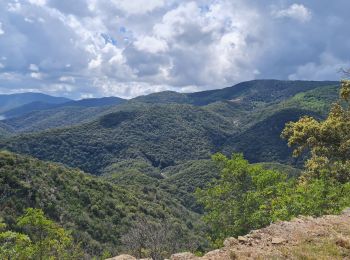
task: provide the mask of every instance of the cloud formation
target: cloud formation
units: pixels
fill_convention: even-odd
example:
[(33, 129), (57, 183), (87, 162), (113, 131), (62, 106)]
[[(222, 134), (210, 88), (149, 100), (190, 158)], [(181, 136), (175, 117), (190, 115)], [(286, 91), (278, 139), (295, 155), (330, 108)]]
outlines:
[(37, 91), (74, 98), (115, 95), (126, 98), (163, 90), (194, 91), (226, 87), (241, 81), (260, 78), (297, 79), (339, 79), (338, 68), (350, 66), (348, 25), (350, 21), (347, 11), (350, 7), (350, 2), (346, 0), (339, 0), (336, 5), (326, 2), (321, 4), (316, 0), (296, 2), (287, 0), (268, 0), (264, 1), (252, 0), (200, 0), (196, 1), (164, 0), (9, 0), (0, 2), (0, 93), (8, 93), (28, 91)]
[(311, 12), (308, 8), (301, 4), (293, 4), (288, 7), (289, 8), (274, 11), (273, 14), (276, 18), (291, 18), (297, 20), (301, 22), (305, 22), (310, 21), (312, 16)]

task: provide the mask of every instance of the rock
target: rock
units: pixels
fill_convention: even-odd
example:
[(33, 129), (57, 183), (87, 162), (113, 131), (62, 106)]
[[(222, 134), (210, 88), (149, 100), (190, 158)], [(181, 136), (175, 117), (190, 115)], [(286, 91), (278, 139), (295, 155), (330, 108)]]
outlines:
[(259, 241), (262, 237), (261, 238), (261, 234), (258, 233), (254, 233), (250, 235), (252, 236), (251, 237), (254, 239), (258, 239)]
[(193, 254), (189, 252), (182, 252), (184, 253), (179, 253), (175, 254), (170, 257), (170, 260), (190, 260), (198, 258)]
[(220, 249), (216, 249), (216, 250), (211, 251), (205, 254), (204, 257), (204, 258), (215, 259), (215, 255), (216, 256), (220, 255), (221, 251)]
[(223, 243), (225, 247), (231, 247), (238, 244), (239, 242), (236, 238), (232, 237), (228, 237), (230, 238), (225, 239), (224, 243)]
[(238, 236), (238, 241), (242, 243), (246, 243), (248, 240), (246, 237), (242, 236)]
[(122, 254), (124, 255), (120, 255), (112, 258), (105, 259), (108, 260), (136, 260), (136, 258), (130, 255)]
[(272, 244), (277, 244), (275, 245), (279, 244), (282, 244), (288, 241), (282, 238), (274, 237), (276, 238), (272, 238)]

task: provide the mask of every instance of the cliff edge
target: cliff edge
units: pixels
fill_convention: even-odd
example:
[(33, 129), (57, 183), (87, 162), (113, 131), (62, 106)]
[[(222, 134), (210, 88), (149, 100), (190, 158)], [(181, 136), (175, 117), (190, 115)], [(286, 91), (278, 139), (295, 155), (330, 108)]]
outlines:
[[(224, 247), (207, 253), (203, 256), (199, 257), (187, 252), (175, 254), (170, 257), (171, 260), (212, 260), (255, 259), (350, 259), (350, 209), (346, 209), (341, 215), (328, 215), (317, 218), (309, 217), (301, 217), (288, 221), (277, 222), (265, 228), (252, 231), (247, 235), (236, 238), (227, 238), (224, 243)], [(126, 255), (114, 257), (109, 260), (133, 260), (137, 258)]]

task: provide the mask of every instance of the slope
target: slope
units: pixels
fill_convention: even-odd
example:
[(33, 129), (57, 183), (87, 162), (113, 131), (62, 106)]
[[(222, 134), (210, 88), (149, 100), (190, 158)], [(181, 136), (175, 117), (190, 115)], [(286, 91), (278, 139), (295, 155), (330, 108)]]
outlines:
[(86, 171), (97, 174), (102, 173), (105, 167), (122, 159), (142, 159), (148, 161), (152, 166), (163, 168), (185, 160), (203, 158), (208, 158), (231, 135), (233, 127), (230, 122), (218, 115), (201, 108), (188, 105), (171, 104), (173, 105), (156, 105), (136, 107), (130, 110), (124, 110), (108, 114), (90, 123), (65, 129), (58, 129), (40, 133), (15, 137), (7, 141), (1, 142), (0, 146), (18, 152), (30, 154), (40, 159), (60, 162), (73, 167), (78, 167)]
[(200, 230), (195, 228), (198, 223), (198, 217), (183, 207), (167, 193), (160, 189), (155, 188), (145, 189), (148, 187), (134, 183), (132, 188), (126, 188), (122, 185), (93, 177), (78, 170), (66, 168), (56, 164), (40, 161), (29, 157), (16, 155), (8, 152), (0, 151), (0, 216), (10, 227), (14, 222), (15, 217), (23, 213), (24, 208), (30, 207), (43, 209), (46, 215), (73, 232), (73, 236), (80, 242), (89, 259), (100, 254), (105, 250), (115, 254), (124, 249), (120, 239), (122, 234), (126, 233), (137, 217), (144, 216), (147, 220), (160, 221), (170, 221), (181, 228), (183, 236), (198, 242), (203, 241), (199, 236)]
[(278, 162), (288, 164), (301, 164), (303, 160), (292, 158), (291, 155), (292, 150), (287, 146), (287, 142), (279, 137), (286, 123), (292, 121), (297, 121), (301, 116), (308, 115), (318, 118), (322, 116), (312, 111), (292, 108), (279, 111), (267, 118), (261, 121), (239, 134), (227, 140), (222, 149), (225, 154), (230, 154), (234, 151), (241, 151), (249, 161), (254, 163), (257, 162)]
[(1, 121), (0, 122), (0, 138), (8, 136), (11, 134), (12, 130), (10, 127)]

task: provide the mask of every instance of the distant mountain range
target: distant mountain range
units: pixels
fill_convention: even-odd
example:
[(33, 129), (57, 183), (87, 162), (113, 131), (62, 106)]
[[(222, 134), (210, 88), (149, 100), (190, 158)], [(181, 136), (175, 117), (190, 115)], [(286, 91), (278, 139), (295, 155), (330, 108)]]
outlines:
[[(297, 119), (303, 115), (312, 115), (320, 117), (326, 112), (332, 101), (336, 99), (339, 82), (256, 80), (242, 83), (229, 88), (186, 94), (171, 92), (162, 92), (140, 97), (127, 101), (117, 98), (108, 98), (65, 102), (52, 108), (35, 111), (2, 121), (14, 134), (24, 132), (35, 132), (30, 135), (20, 135), (5, 141), (0, 145), (16, 152), (31, 154), (41, 159), (60, 162), (96, 174), (102, 174), (105, 168), (115, 163), (132, 158), (138, 160), (147, 161), (151, 166), (163, 168), (180, 163), (184, 161), (209, 158), (211, 154), (220, 151), (229, 154), (235, 151), (246, 153), (251, 162), (271, 161), (296, 164), (290, 157), (290, 150), (286, 145), (285, 141), (280, 139), (280, 134), (286, 122)], [(65, 156), (69, 150), (69, 157)], [(49, 129), (54, 130), (42, 132)]]
[(64, 103), (69, 101), (71, 100), (66, 98), (60, 97), (55, 97), (47, 95), (40, 93), (21, 93), (19, 94), (0, 95), (0, 114), (2, 114), (6, 111), (34, 102), (41, 102), (49, 104), (59, 104)]
[[(287, 122), (307, 114), (322, 119), (327, 113), (332, 103), (338, 98), (339, 82), (327, 81), (296, 81), (256, 80), (238, 84), (229, 88), (193, 93), (161, 92), (126, 100), (115, 97), (80, 100), (76, 101), (51, 97), (40, 94), (19, 94), (21, 103), (17, 95), (6, 96), (6, 103), (1, 103), (1, 113), (8, 118), (0, 122), (0, 216), (9, 225), (28, 207), (42, 208), (47, 216), (69, 229), (82, 244), (85, 254), (90, 257), (99, 256), (106, 250), (115, 254), (125, 250), (121, 235), (126, 234), (139, 215), (150, 221), (162, 222), (169, 218), (182, 235), (180, 240), (185, 243), (188, 238), (204, 251), (209, 247), (202, 230), (208, 227), (198, 220), (204, 209), (196, 201), (193, 192), (198, 188), (205, 187), (221, 170), (210, 158), (215, 152), (221, 152), (229, 156), (235, 152), (241, 152), (250, 162), (259, 163), (265, 168), (283, 171), (291, 177), (300, 175), (303, 159), (291, 158), (291, 150), (279, 135)], [(32, 98), (26, 100), (25, 95)]]
[(46, 110), (50, 110), (59, 109), (63, 107), (79, 107), (83, 108), (96, 107), (109, 106), (121, 104), (127, 101), (121, 98), (116, 97), (112, 97), (94, 98), (78, 100), (76, 101), (63, 98), (57, 98), (45, 95), (34, 93), (30, 93), (31, 99), (35, 101), (28, 102), (22, 101), (24, 102), (17, 102), (18, 97), (25, 97), (27, 93), (22, 93), (24, 94), (9, 95), (6, 97), (8, 102), (11, 106), (8, 105), (3, 107), (2, 111), (2, 115), (3, 119), (13, 118), (25, 115), (29, 113), (34, 112)]

